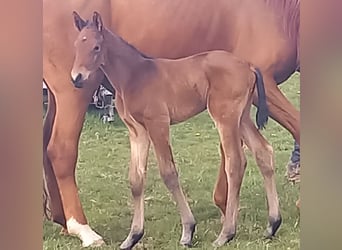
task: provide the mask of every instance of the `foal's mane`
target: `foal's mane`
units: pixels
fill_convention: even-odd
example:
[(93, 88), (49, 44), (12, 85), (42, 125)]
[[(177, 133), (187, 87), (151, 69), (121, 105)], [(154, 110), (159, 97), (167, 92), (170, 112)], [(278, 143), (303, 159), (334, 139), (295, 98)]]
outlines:
[[(147, 59), (151, 59), (153, 58), (143, 53), (135, 47), (129, 43), (120, 36), (114, 32), (113, 33), (110, 29), (106, 28), (106, 31), (110, 33), (120, 40), (123, 43), (129, 47), (133, 50), (135, 51), (143, 57)], [(95, 27), (91, 20), (86, 20), (85, 28), (93, 28)]]
[(300, 14), (300, 0), (264, 0), (268, 6), (272, 8), (274, 11), (276, 15), (281, 17), (281, 22), (284, 33), (288, 36), (289, 39), (294, 39), (295, 41), (300, 38), (299, 37)]
[(110, 31), (113, 34), (124, 43), (129, 47), (134, 50), (138, 53), (143, 57), (147, 59), (151, 59), (154, 58), (143, 53), (135, 47), (129, 43), (121, 37), (115, 33), (114, 33)]

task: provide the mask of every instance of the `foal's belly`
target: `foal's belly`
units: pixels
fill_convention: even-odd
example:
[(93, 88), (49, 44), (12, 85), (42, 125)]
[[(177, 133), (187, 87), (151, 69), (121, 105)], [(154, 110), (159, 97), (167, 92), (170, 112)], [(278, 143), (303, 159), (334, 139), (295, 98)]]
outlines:
[(170, 94), (167, 101), (170, 118), (171, 124), (175, 124), (186, 120), (200, 113), (206, 109), (206, 96), (204, 91), (200, 92), (195, 88), (188, 89), (182, 89), (182, 88), (173, 95)]
[(206, 100), (207, 90), (209, 86), (209, 83), (205, 73), (205, 69), (202, 64), (200, 59), (190, 57), (177, 60), (160, 60), (159, 62), (160, 72), (162, 72), (162, 83), (160, 86), (163, 90), (163, 94), (165, 102), (167, 105), (171, 124), (175, 124), (186, 120), (205, 110), (206, 108)]
[(176, 124), (184, 121), (202, 112), (206, 109), (206, 105), (201, 104), (197, 106), (191, 106), (193, 107), (188, 106), (178, 107), (171, 107), (170, 112), (170, 123), (172, 124)]

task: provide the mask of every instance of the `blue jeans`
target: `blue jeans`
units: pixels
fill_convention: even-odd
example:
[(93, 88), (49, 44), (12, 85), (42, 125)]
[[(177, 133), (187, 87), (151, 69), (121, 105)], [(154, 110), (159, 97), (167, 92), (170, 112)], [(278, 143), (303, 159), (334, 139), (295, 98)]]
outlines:
[(291, 162), (295, 163), (299, 163), (300, 161), (300, 149), (299, 145), (295, 142), (294, 143), (294, 149), (291, 156)]
[[(294, 141), (294, 148), (292, 152), (291, 159), (290, 159), (292, 163), (299, 163), (300, 161), (300, 148), (298, 144)], [(300, 68), (298, 64), (296, 72), (297, 71), (300, 72)], [(277, 83), (277, 85), (281, 84), (282, 83)]]

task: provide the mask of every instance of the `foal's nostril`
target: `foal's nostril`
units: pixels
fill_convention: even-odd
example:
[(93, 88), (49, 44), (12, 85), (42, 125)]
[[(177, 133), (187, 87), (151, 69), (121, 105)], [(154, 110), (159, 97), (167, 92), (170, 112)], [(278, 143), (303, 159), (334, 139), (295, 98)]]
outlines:
[(79, 82), (81, 80), (82, 76), (80, 73), (79, 73), (76, 78), (75, 81), (75, 82)]
[(71, 75), (71, 79), (75, 87), (80, 87), (82, 86), (81, 82), (82, 78), (82, 74), (79, 73), (76, 77), (76, 78), (72, 76)]

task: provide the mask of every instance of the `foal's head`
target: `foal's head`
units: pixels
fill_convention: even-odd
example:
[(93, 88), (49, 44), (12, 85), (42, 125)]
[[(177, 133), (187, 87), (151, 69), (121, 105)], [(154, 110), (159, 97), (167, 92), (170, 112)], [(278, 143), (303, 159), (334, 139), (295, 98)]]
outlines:
[(80, 32), (74, 44), (75, 46), (75, 58), (71, 74), (72, 81), (76, 87), (81, 88), (83, 85), (83, 81), (87, 80), (91, 74), (98, 70), (100, 66), (104, 64), (104, 60), (105, 50), (103, 44), (104, 39), (102, 31), (104, 29), (102, 20), (100, 14), (94, 11), (92, 21), (85, 21), (80, 17), (78, 13), (74, 11), (73, 13), (74, 19), (74, 23), (78, 31)]

